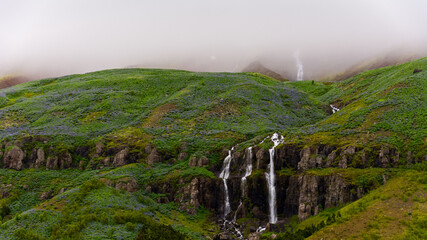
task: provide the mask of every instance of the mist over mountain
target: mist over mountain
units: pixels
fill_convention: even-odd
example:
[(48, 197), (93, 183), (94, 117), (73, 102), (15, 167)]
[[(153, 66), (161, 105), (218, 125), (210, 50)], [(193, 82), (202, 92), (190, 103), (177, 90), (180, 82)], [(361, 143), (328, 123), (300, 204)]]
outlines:
[(304, 79), (317, 79), (342, 72), (354, 65), (393, 52), (400, 56), (426, 56), (427, 32), (423, 31), (427, 18), (423, 11), (427, 6), (427, 2), (418, 0), (402, 1), (398, 0), (358, 1), (348, 2), (333, 0), (319, 2), (307, 1), (224, 1), (204, 2), (189, 0), (176, 2), (168, 0), (152, 2), (124, 1), (2, 1), (0, 12), (0, 30), (2, 34), (0, 41), (0, 75), (17, 74), (32, 75), (36, 78), (86, 72), (103, 69), (133, 66), (182, 69), (198, 71), (220, 71), (239, 72), (255, 60), (275, 72), (287, 72), (293, 80), (297, 71), (294, 53), (299, 51), (304, 70)]

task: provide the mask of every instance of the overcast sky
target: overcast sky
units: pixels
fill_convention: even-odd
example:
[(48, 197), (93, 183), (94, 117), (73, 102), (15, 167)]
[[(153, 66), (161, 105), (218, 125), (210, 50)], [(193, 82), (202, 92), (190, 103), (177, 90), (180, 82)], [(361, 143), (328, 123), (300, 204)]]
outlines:
[(296, 72), (295, 57), (297, 50), (304, 66), (304, 76), (311, 77), (340, 69), (387, 52), (400, 51), (404, 54), (427, 52), (427, 1), (421, 0), (260, 0), (140, 0), (33, 0), (29, 1), (11, 0), (0, 0), (0, 75), (11, 74), (36, 73), (48, 76), (85, 72), (109, 68), (118, 68), (136, 65), (146, 67), (179, 68), (202, 71), (239, 71), (252, 61), (259, 61), (280, 72)]

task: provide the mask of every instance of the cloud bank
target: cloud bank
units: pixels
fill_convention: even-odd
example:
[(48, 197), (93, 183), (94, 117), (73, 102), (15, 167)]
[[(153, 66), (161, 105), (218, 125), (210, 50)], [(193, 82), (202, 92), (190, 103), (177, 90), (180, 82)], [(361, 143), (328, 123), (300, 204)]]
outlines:
[(13, 74), (33, 74), (44, 77), (132, 66), (164, 68), (176, 68), (200, 71), (239, 71), (254, 61), (259, 61), (273, 70), (296, 78), (297, 68), (294, 56), (297, 51), (304, 68), (304, 79), (317, 78), (333, 72), (338, 72), (363, 60), (390, 53), (425, 56), (427, 51), (427, 16), (424, 11), (427, 7), (427, 2), (423, 0), (328, 0), (320, 1), (298, 0), (268, 0), (264, 1), (246, 0), (222, 0), (210, 1), (188, 0), (177, 1), (169, 0), (144, 1), (120, 0), (63, 1), (47, 0), (22, 1), (16, 0), (3, 0), (0, 4), (0, 75)]

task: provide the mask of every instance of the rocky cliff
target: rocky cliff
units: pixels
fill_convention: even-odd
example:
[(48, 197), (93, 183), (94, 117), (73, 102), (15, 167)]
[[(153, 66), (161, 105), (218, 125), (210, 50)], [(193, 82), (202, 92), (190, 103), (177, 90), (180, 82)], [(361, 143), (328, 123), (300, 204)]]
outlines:
[[(357, 185), (348, 176), (347, 172), (337, 171), (317, 174), (309, 169), (319, 170), (329, 168), (333, 169), (364, 168), (383, 168), (394, 167), (403, 162), (414, 163), (422, 160), (411, 157), (410, 153), (406, 154), (405, 161), (400, 161), (402, 155), (396, 149), (383, 146), (376, 148), (363, 148), (352, 146), (343, 147), (326, 145), (302, 146), (295, 144), (283, 144), (277, 148), (274, 161), (277, 175), (276, 183), (278, 215), (284, 220), (296, 213), (301, 221), (310, 216), (318, 214), (321, 209), (342, 205), (360, 198), (371, 188), (370, 183)], [(227, 182), (232, 212), (226, 217), (231, 220), (235, 215), (237, 219), (253, 217), (267, 222), (268, 217), (267, 182), (264, 173), (266, 171), (269, 158), (268, 150), (258, 147), (254, 147), (251, 156), (247, 156), (247, 151), (242, 150), (233, 152), (230, 170), (231, 175)], [(218, 216), (222, 216), (224, 197), (223, 186), (218, 178), (213, 179), (204, 177), (198, 177), (190, 181), (171, 179), (167, 182), (153, 183), (149, 190), (167, 195), (162, 201), (175, 201), (184, 206), (196, 207), (202, 205), (208, 209), (214, 211)], [(248, 178), (243, 190), (241, 178), (244, 174), (247, 157), (251, 159), (254, 169), (253, 173)], [(379, 181), (383, 181), (387, 176), (379, 176)]]

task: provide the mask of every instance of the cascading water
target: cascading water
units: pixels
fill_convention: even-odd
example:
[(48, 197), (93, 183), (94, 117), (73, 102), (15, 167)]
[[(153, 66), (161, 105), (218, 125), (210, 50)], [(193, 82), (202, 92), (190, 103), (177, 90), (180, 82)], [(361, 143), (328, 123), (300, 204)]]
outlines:
[(331, 108), (333, 113), (335, 113), (339, 111), (340, 109), (332, 105), (330, 105)]
[(233, 149), (229, 150), (228, 155), (224, 160), (223, 164), (223, 168), (219, 176), (223, 181), (224, 187), (224, 216), (223, 214), (224, 220), (231, 211), (230, 203), (229, 201), (229, 197), (228, 188), (226, 180), (229, 178), (230, 172), (230, 166), (232, 158), (231, 153), (231, 151), (235, 148), (231, 148)]
[(274, 158), (275, 148), (284, 141), (282, 136), (279, 137), (279, 134), (276, 133), (275, 132), (271, 138), (272, 142), (273, 140), (274, 145), (270, 150), (269, 148), (270, 158), (270, 162), (268, 166), (268, 172), (265, 173), (267, 181), (269, 196), (268, 198), (269, 202), (269, 208), (270, 212), (269, 217), (269, 222), (271, 223), (275, 223), (277, 222), (277, 218), (276, 197), (275, 181), (274, 164)]
[(243, 199), (246, 195), (246, 187), (247, 177), (249, 177), (251, 175), (252, 171), (252, 147), (248, 147), (247, 150), (246, 163), (245, 161), (246, 166), (245, 170), (245, 174), (242, 178), (241, 181), (242, 197)]
[(299, 55), (299, 51), (296, 51), (294, 54), (295, 59), (296, 59), (297, 75), (297, 81), (302, 81), (303, 79), (303, 65), (301, 60), (300, 59)]
[(222, 170), (219, 176), (223, 181), (224, 187), (224, 207), (223, 218), (224, 222), (223, 223), (223, 227), (226, 228), (230, 229), (230, 227), (234, 229), (234, 233), (237, 238), (242, 239), (243, 235), (239, 229), (235, 226), (235, 221), (229, 221), (226, 219), (227, 215), (231, 212), (231, 208), (229, 200), (229, 194), (228, 190), (227, 179), (229, 178), (230, 172), (230, 166), (232, 158), (231, 154), (234, 149), (234, 147), (228, 152), (228, 156), (224, 159), (223, 166)]

